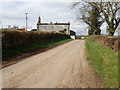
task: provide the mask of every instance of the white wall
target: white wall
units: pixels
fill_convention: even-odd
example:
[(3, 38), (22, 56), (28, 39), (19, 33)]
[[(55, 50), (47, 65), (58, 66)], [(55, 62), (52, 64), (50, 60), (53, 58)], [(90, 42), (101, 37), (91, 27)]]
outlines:
[(75, 36), (70, 36), (71, 38), (75, 40)]
[[(68, 25), (39, 25), (38, 24), (37, 29), (40, 31), (44, 31), (53, 32), (51, 31), (59, 32), (59, 30), (67, 29), (66, 34), (69, 34)], [(38, 28), (39, 28), (40, 29), (38, 29)]]

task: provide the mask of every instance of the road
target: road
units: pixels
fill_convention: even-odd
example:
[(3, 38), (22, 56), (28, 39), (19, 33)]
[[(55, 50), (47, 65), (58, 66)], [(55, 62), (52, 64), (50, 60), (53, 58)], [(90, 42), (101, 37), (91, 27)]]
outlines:
[(92, 69), (86, 60), (85, 49), (85, 41), (83, 40), (74, 40), (72, 41), (67, 43), (39, 54), (29, 57), (24, 60), (23, 60), (20, 62), (2, 69), (2, 84), (3, 88), (94, 88), (98, 87), (97, 84), (94, 73)]

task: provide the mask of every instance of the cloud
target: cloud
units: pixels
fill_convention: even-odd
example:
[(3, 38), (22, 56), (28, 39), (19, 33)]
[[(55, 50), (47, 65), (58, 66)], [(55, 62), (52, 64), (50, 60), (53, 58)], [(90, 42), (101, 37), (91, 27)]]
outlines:
[[(0, 0), (0, 2), (73, 2), (75, 0)], [(79, 1), (81, 0), (77, 0)]]
[(2, 17), (3, 26), (6, 27), (9, 25), (16, 25), (20, 27), (24, 27), (25, 25), (25, 12), (28, 12), (28, 26), (31, 27), (36, 28), (36, 25), (39, 14), (40, 15), (42, 19), (42, 22), (66, 22), (70, 21), (71, 23), (71, 29), (77, 32), (77, 34), (84, 34), (88, 33), (86, 31), (86, 25), (82, 23), (79, 23), (75, 21), (76, 17), (74, 10), (71, 10), (69, 6), (70, 6), (71, 2), (19, 2), (15, 1), (13, 2), (2, 2), (0, 7), (2, 8), (2, 11), (0, 11), (0, 20)]

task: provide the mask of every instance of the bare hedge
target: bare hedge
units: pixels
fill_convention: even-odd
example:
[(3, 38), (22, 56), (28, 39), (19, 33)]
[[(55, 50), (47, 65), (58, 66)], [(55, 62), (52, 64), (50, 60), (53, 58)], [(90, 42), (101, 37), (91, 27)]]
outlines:
[(34, 31), (24, 31), (10, 30), (3, 30), (2, 33), (2, 47), (4, 48), (8, 48), (18, 46), (29, 44), (36, 43), (41, 43), (49, 41), (53, 41), (54, 42), (56, 40), (60, 40), (70, 38), (70, 36), (66, 34), (57, 33), (49, 32)]
[(108, 36), (96, 36), (92, 37), (98, 42), (101, 43), (101, 44), (106, 46), (115, 51), (116, 51), (120, 50), (120, 37)]

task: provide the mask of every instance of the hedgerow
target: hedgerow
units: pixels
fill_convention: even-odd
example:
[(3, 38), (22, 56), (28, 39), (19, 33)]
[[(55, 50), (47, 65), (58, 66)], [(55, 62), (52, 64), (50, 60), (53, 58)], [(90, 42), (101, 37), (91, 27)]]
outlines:
[(56, 40), (60, 40), (70, 38), (70, 36), (66, 34), (51, 32), (34, 31), (25, 31), (11, 30), (3, 30), (2, 33), (2, 47), (5, 48), (9, 48), (19, 46), (31, 44), (36, 43), (42, 43), (48, 41), (54, 42)]

